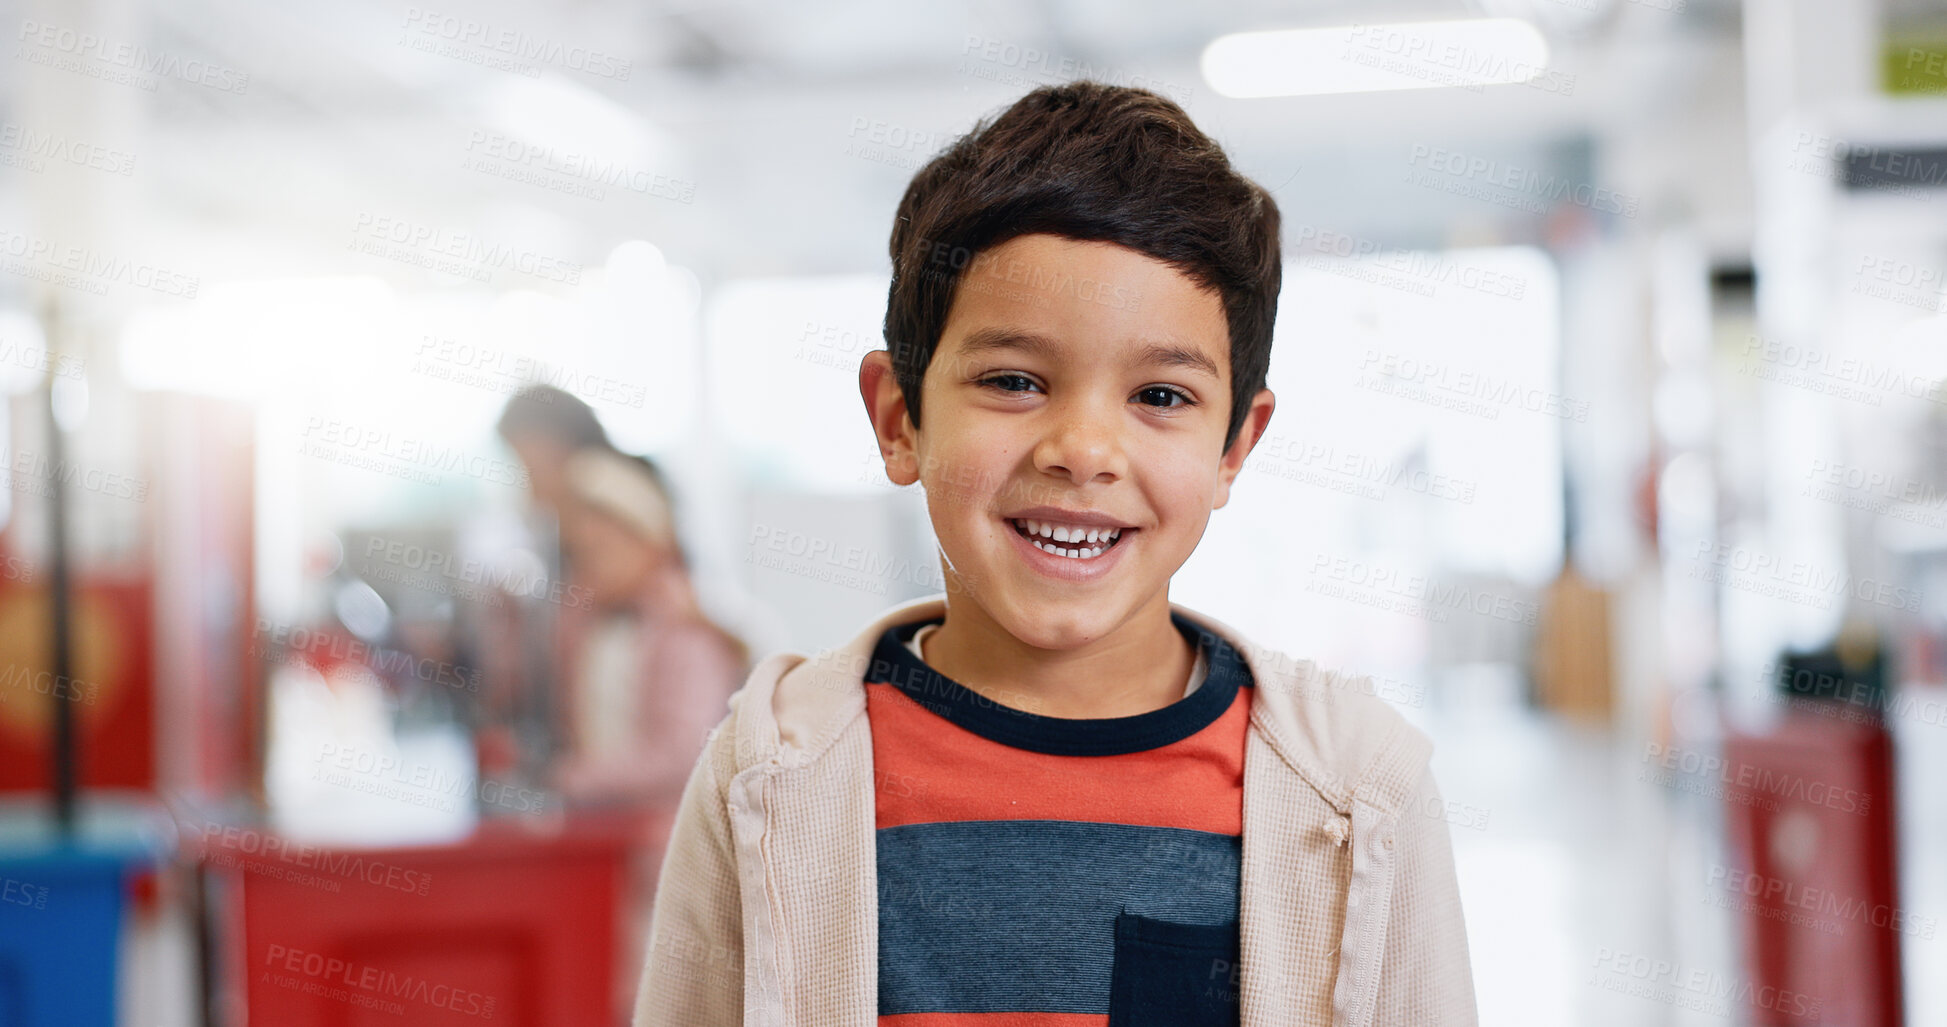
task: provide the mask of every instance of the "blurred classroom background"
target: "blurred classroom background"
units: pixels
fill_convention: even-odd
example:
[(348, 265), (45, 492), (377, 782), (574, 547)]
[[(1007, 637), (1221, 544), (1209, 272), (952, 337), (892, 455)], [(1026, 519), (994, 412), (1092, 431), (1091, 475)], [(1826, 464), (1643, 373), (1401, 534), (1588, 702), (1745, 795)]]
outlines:
[(1409, 0), (720, 3), (23, 0), (8, 5), (0, 93), (0, 1022), (14, 1025), (623, 1024), (673, 792), (751, 661), (847, 639), (887, 605), (943, 589), (922, 494), (885, 480), (855, 386), (861, 355), (881, 346), (892, 211), (912, 173), (955, 136), (1033, 87), (1081, 76), (1152, 89), (1179, 102), (1283, 208), (1285, 277), (1270, 376), (1278, 413), (1170, 595), (1284, 650), (1357, 675), (1433, 737), (1462, 891), (1483, 1024), (1947, 1024), (1947, 316), (1947, 0)]

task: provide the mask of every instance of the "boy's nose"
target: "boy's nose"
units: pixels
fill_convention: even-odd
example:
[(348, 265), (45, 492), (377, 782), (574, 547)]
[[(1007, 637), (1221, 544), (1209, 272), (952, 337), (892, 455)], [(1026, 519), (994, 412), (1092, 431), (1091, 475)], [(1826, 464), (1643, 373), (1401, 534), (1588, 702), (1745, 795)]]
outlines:
[(1086, 483), (1106, 474), (1113, 480), (1127, 474), (1126, 458), (1118, 430), (1096, 418), (1083, 416), (1062, 419), (1036, 447), (1035, 456), (1039, 469), (1052, 474), (1065, 474), (1078, 484)]

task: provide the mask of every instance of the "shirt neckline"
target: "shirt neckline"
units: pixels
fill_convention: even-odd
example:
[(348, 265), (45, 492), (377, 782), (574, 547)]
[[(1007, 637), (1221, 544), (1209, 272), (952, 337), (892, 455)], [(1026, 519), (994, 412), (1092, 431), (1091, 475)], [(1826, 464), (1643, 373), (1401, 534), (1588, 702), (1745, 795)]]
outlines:
[[(923, 641), (931, 632), (941, 627), (941, 620), (922, 622), (904, 642), (906, 649), (924, 662)], [(1208, 663), (1203, 646), (1198, 646), (1191, 673), (1181, 696), (1186, 697), (1202, 685), (1208, 673)]]
[(1113, 718), (1061, 718), (1041, 715), (993, 701), (940, 673), (913, 654), (905, 643), (924, 625), (943, 623), (944, 617), (892, 626), (884, 631), (875, 648), (868, 681), (890, 684), (935, 714), (994, 742), (1050, 755), (1096, 756), (1119, 755), (1163, 747), (1190, 737), (1217, 720), (1229, 709), (1240, 688), (1251, 684), (1250, 672), (1236, 649), (1172, 609), (1171, 624), (1201, 652), (1208, 665), (1203, 683), (1188, 695), (1167, 706), (1138, 715)]

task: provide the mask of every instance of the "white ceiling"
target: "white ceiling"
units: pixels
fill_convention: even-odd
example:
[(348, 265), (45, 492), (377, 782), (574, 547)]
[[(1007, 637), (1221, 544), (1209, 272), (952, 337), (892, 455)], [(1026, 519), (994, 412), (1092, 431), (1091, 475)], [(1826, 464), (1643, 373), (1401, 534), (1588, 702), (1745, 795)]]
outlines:
[[(51, 119), (139, 154), (137, 173), (120, 180), (79, 182), (82, 197), (43, 206), (43, 217), (79, 210), (121, 211), (114, 229), (216, 279), (258, 275), (398, 272), (345, 250), (356, 217), (378, 214), (501, 239), (595, 265), (622, 239), (647, 238), (704, 278), (880, 269), (894, 205), (928, 145), (893, 152), (897, 164), (850, 155), (861, 123), (941, 141), (1070, 66), (1163, 82), (1249, 173), (1277, 192), (1288, 223), (1320, 223), (1405, 244), (1463, 225), (1515, 237), (1538, 232), (1539, 219), (1396, 183), (1414, 146), (1458, 146), (1533, 165), (1603, 166), (1605, 146), (1657, 127), (1707, 93), (1737, 86), (1735, 0), (1689, 0), (1681, 14), (1659, 10), (1655, 0), (1445, 0), (1285, 3), (1079, 0), (918, 4), (871, 0), (811, 3), (572, 2), (543, 5), (203, 0), (97, 2), (86, 9), (36, 0), (49, 20), (115, 25), (145, 47), (241, 69), (251, 76), (242, 96), (165, 79), (150, 93), (15, 63), (14, 118), (44, 127)], [(1215, 96), (1196, 71), (1200, 48), (1218, 34), (1242, 29), (1428, 18), (1523, 11), (1550, 30), (1555, 66), (1574, 80), (1571, 96), (1518, 86), (1242, 101)], [(695, 183), (688, 204), (612, 189), (601, 202), (463, 169), (476, 133), (553, 137), (580, 151)], [(594, 49), (631, 62), (626, 81), (548, 63), (533, 78), (415, 49), (417, 10), (468, 19), (536, 45)], [(980, 57), (989, 44), (1052, 55), (1037, 69)]]

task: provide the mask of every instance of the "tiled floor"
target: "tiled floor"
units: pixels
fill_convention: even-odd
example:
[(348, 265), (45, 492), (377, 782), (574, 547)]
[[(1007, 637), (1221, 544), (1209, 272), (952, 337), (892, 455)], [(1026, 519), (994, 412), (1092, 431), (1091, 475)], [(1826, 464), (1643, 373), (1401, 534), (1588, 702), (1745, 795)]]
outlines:
[(1603, 958), (1614, 952), (1730, 968), (1726, 926), (1688, 892), (1701, 891), (1701, 872), (1684, 874), (1685, 865), (1703, 867), (1713, 833), (1706, 808), (1690, 808), (1654, 785), (1635, 780), (1631, 754), (1607, 732), (1578, 727), (1514, 708), (1478, 709), (1437, 722), (1435, 772), (1447, 796), (1490, 811), (1486, 829), (1452, 829), (1483, 1025), (1633, 1025), (1725, 1022), (1717, 1018), (1692, 1020), (1670, 1000), (1609, 992)]

